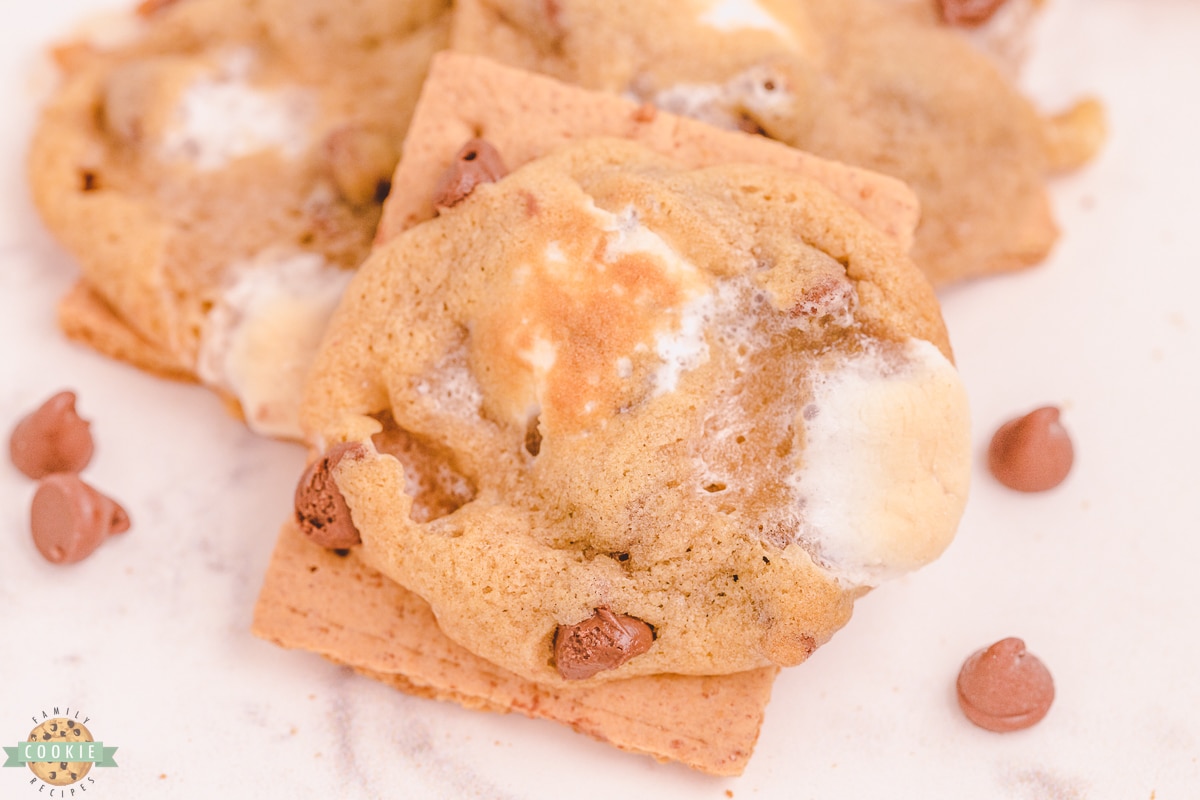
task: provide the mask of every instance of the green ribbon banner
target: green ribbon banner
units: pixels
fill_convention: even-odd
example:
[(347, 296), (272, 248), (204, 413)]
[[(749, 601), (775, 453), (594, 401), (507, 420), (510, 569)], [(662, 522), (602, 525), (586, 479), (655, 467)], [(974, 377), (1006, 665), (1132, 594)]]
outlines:
[(98, 767), (115, 767), (119, 765), (112, 758), (118, 747), (105, 747), (102, 742), (32, 742), (27, 741), (18, 743), (16, 747), (2, 747), (7, 757), (2, 767), (16, 767), (25, 765), (30, 762), (89, 762)]

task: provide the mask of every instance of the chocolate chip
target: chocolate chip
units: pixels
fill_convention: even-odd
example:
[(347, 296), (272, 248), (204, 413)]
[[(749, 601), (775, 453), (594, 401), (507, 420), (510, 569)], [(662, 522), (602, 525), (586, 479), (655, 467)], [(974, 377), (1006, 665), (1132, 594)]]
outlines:
[(555, 664), (560, 675), (566, 680), (583, 680), (605, 670), (617, 668), (631, 659), (648, 651), (654, 640), (654, 632), (648, 624), (632, 616), (614, 614), (609, 608), (598, 608), (590, 618), (574, 625), (560, 625), (556, 631), (553, 644)]
[(296, 520), (302, 532), (313, 542), (328, 549), (340, 549), (359, 544), (362, 538), (352, 520), (350, 510), (332, 475), (333, 470), (341, 460), (347, 456), (357, 458), (365, 454), (365, 447), (355, 442), (336, 444), (306, 469), (297, 486), (294, 499)]
[(383, 203), (390, 193), (392, 184), (390, 180), (385, 179), (377, 182), (374, 195), (374, 201), (377, 203)]
[(53, 563), (74, 563), (86, 557), (110, 536), (128, 530), (130, 526), (129, 516), (122, 507), (71, 473), (55, 473), (42, 479), (32, 501), (30, 515), (30, 526), (35, 545), (43, 556)]
[(392, 137), (387, 131), (362, 124), (350, 123), (337, 128), (327, 135), (322, 150), (332, 177), (342, 197), (355, 205), (362, 206), (372, 202), (382, 203), (390, 190), (390, 179), (398, 158), (398, 152)]
[(453, 207), (464, 200), (480, 184), (496, 182), (505, 176), (508, 172), (498, 151), (488, 142), (479, 138), (473, 138), (461, 147), (453, 161), (439, 179), (433, 194), (434, 205), (439, 211)]
[(13, 430), (10, 439), (10, 454), (13, 464), (27, 476), (37, 479), (56, 472), (78, 472), (88, 464), (95, 450), (88, 422), (80, 417), (76, 410), (76, 395), (70, 391), (62, 391), (51, 397), (37, 409), (21, 420)]
[(1023, 492), (1039, 492), (1054, 488), (1065, 480), (1073, 466), (1074, 450), (1071, 438), (1060, 421), (1060, 410), (1053, 406), (1046, 406), (1007, 422), (998, 428), (989, 445), (988, 454), (988, 468), (1004, 486)]
[(990, 731), (1007, 732), (1028, 728), (1041, 720), (1052, 705), (1055, 693), (1054, 682), (1047, 668), (1036, 656), (1027, 652), (1023, 641), (1015, 637), (1009, 637), (971, 655), (960, 670), (956, 686), (960, 707), (971, 722)]
[(527, 424), (524, 445), (527, 452), (532, 456), (536, 456), (539, 454), (542, 441), (542, 434), (540, 430), (540, 418), (536, 415), (531, 418)]

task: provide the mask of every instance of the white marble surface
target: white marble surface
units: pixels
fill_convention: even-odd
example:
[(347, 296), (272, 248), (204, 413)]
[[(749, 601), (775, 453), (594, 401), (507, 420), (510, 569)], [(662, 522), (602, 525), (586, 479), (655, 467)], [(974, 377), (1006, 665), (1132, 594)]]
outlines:
[[(85, 477), (127, 505), (134, 529), (77, 566), (54, 567), (37, 556), (27, 531), (27, 510), (34, 486), (4, 460), (0, 468), (0, 739), (11, 746), (33, 726), (29, 718), (56, 705), (82, 709), (95, 736), (118, 748), (119, 769), (95, 770), (86, 797), (495, 798), (768, 798), (1191, 798), (1200, 793), (1200, 597), (1194, 576), (1200, 561), (1196, 409), (1200, 386), (1200, 201), (1200, 109), (1200, 6), (1190, 0), (1055, 0), (1042, 23), (1026, 83), (1045, 104), (1058, 104), (1085, 88), (1102, 95), (1112, 113), (1112, 139), (1095, 166), (1054, 186), (1065, 235), (1049, 263), (1034, 271), (946, 290), (945, 310), (972, 399), (977, 446), (1011, 413), (1058, 402), (1077, 441), (1078, 467), (1060, 490), (1031, 498), (1004, 491), (980, 470), (958, 540), (938, 563), (862, 600), (850, 625), (806, 664), (780, 677), (753, 763), (740, 779), (713, 779), (617, 752), (548, 723), (482, 714), (398, 694), (307, 654), (281, 651), (247, 632), (255, 593), (302, 461), (300, 448), (256, 439), (223, 414), (216, 400), (197, 388), (155, 380), (66, 343), (53, 324), (53, 306), (75, 271), (38, 223), (24, 188), (23, 156), (45, 74), (37, 66), (39, 49), (88, 12), (113, 6), (111, 0), (0, 1), (0, 378), (0, 426), (5, 429), (59, 387), (75, 388), (99, 446)], [(1056, 676), (1059, 696), (1049, 716), (1033, 730), (1001, 736), (974, 729), (960, 716), (953, 697), (953, 676), (970, 651), (1006, 635), (1022, 636)], [(24, 768), (0, 770), (0, 798), (40, 797)]]

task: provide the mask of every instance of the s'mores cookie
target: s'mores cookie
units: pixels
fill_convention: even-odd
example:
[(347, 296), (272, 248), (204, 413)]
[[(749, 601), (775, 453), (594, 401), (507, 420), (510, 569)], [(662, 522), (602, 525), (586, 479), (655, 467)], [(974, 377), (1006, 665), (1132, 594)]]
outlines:
[(30, 180), (37, 205), (50, 229), (78, 261), (84, 277), (61, 304), (61, 325), (68, 334), (109, 355), (164, 375), (198, 380), (219, 391), (258, 433), (297, 438), (296, 400), (313, 348), (351, 272), (368, 253), (403, 137), (432, 53), (446, 43), (448, 2), (444, 0), (358, 0), (333, 8), (315, 0), (176, 0), (143, 4), (135, 36), (120, 45), (101, 47), (83, 43), (59, 50), (63, 80), (43, 112), (30, 153)]
[(1095, 151), (1104, 130), (1099, 105), (1088, 102), (1060, 117), (1044, 118), (1011, 84), (993, 62), (928, 7), (921, 12), (871, 0), (571, 0), (463, 0), (456, 4), (451, 46), (592, 88), (615, 92), (724, 127), (756, 131), (812, 153), (899, 177), (914, 187), (924, 211), (912, 257), (935, 284), (1024, 267), (1043, 260), (1058, 235), (1044, 185), (1052, 171), (1080, 166)]
[[(525, 164), (494, 183), (483, 183), (435, 217), (376, 250), (344, 295), (314, 366), (301, 416), (317, 442), (351, 445), (330, 468), (373, 566), (429, 601), (446, 635), (487, 660), (534, 682), (601, 680), (667, 673), (710, 675), (800, 663), (849, 619), (852, 601), (867, 587), (930, 562), (949, 544), (965, 500), (969, 458), (966, 403), (930, 286), (898, 248), (815, 180), (748, 163), (692, 169), (624, 140), (587, 139)], [(576, 652), (577, 639), (629, 637), (612, 658)]]
[[(800, 662), (849, 618), (852, 600), (868, 586), (936, 558), (953, 534), (965, 497), (968, 459), (965, 401), (931, 288), (896, 244), (820, 183), (801, 174), (740, 161), (698, 169), (624, 140), (580, 137), (492, 182), (481, 182), (464, 196), (431, 197), (441, 213), (378, 247), (343, 298), (311, 375), (301, 419), (319, 447), (348, 446), (329, 467), (361, 537), (365, 560), (430, 603), (444, 632), (471, 651), (531, 681), (604, 680), (661, 673), (720, 674)], [(624, 629), (637, 653), (583, 673), (564, 664), (563, 644), (580, 635), (579, 624)], [(481, 145), (467, 147), (466, 168), (483, 160)], [(476, 134), (489, 141), (491, 126), (472, 119)]]
[[(316, 457), (298, 488), (297, 520), (282, 531), (256, 611), (255, 632), (285, 646), (312, 650), (401, 689), (478, 708), (545, 716), (622, 747), (720, 774), (737, 774), (749, 758), (777, 664), (798, 662), (846, 617), (852, 599), (885, 574), (931, 557), (945, 545), (966, 484), (965, 419), (930, 285), (904, 256), (916, 218), (913, 197), (899, 182), (810, 156), (759, 137), (731, 132), (471, 57), (447, 53), (436, 57), (410, 130), (374, 255), (348, 292), (325, 341), (305, 406)], [(900, 393), (923, 384), (948, 436), (921, 451), (918, 419), (894, 432), (938, 471), (953, 499), (933, 515), (932, 536), (787, 540), (796, 530), (742, 521), (792, 490), (781, 471), (756, 488), (750, 478), (800, 452), (786, 422), (801, 394), (814, 398), (809, 463), (841, 449), (826, 437), (842, 426), (838, 399), (869, 409), (874, 368), (886, 362), (882, 383)], [(775, 596), (752, 622), (755, 655), (718, 651), (729, 669), (746, 662), (761, 665), (717, 675), (708, 657), (694, 675), (663, 674), (666, 663), (687, 664), (688, 647), (665, 648), (689, 637), (647, 610), (657, 598), (705, 625), (720, 625), (752, 592), (767, 598), (773, 569), (804, 579), (784, 591), (812, 608), (806, 628), (767, 614), (790, 601)], [(557, 561), (579, 578), (573, 609), (534, 635), (534, 664), (522, 629), (540, 626), (566, 580), (546, 573)], [(824, 341), (806, 358), (814, 382), (766, 365), (801, 341)], [(473, 584), (466, 572), (508, 565), (529, 573), (522, 583)], [(460, 569), (470, 595), (456, 611), (434, 584)], [(433, 546), (438, 555), (413, 553), (387, 533), (387, 517)], [(516, 611), (518, 639), (488, 646), (488, 625)], [(802, 479), (815, 507), (849, 490)], [(767, 427), (743, 424), (753, 396), (773, 407)], [(629, 577), (656, 573), (668, 583), (656, 594)], [(744, 357), (753, 362), (725, 382), (709, 380)], [(819, 376), (819, 362), (838, 363), (842, 346), (854, 351), (844, 366)], [(548, 524), (529, 528), (534, 494)], [(604, 442), (635, 444), (638, 452), (605, 453)], [(853, 268), (811, 244), (814, 234)], [(575, 538), (589, 516), (604, 525)], [(432, 316), (401, 322), (420, 305)], [(695, 615), (712, 598), (714, 620)], [(611, 480), (587, 485), (598, 466)], [(560, 488), (576, 498), (554, 509)], [(866, 331), (895, 333), (873, 345)], [(828, 517), (820, 525), (833, 535), (840, 524)], [(620, 593), (644, 607), (617, 606)], [(808, 228), (806, 214), (832, 223)]]

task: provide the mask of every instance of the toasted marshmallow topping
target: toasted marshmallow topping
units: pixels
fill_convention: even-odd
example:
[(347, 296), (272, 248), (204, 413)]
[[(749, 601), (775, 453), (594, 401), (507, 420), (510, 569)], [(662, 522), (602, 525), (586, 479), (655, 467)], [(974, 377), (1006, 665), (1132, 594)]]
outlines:
[(324, 330), (351, 277), (351, 271), (339, 269), (314, 253), (265, 251), (249, 262), (235, 265), (230, 271), (238, 280), (226, 290), (208, 316), (202, 334), (197, 373), (204, 382), (232, 393), (239, 400), (249, 428), (265, 436), (301, 438), (298, 409), (304, 381)]
[[(556, 420), (575, 430), (599, 423), (611, 412), (645, 394), (658, 395), (675, 390), (681, 375), (705, 362), (709, 354), (704, 330), (714, 314), (715, 299), (710, 280), (640, 219), (633, 205), (613, 213), (587, 202), (580, 210), (567, 237), (551, 240), (530, 253), (528, 260), (512, 270), (511, 299), (500, 314), (478, 324), (473, 340), (495, 350), (494, 357), (512, 366), (504, 387), (493, 394), (504, 399), (504, 415), (523, 421), (536, 409), (548, 409), (550, 425)], [(616, 320), (605, 336), (596, 336), (597, 320)]]
[[(938, 349), (924, 340), (911, 339), (898, 348), (874, 342), (830, 372), (814, 379), (812, 404), (803, 412), (806, 441), (801, 468), (791, 480), (804, 519), (799, 542), (819, 563), (841, 581), (855, 585), (873, 585), (912, 570), (936, 558), (951, 540), (966, 496), (970, 447), (966, 395), (956, 371)], [(941, 519), (924, 516), (931, 507), (946, 510)]]
[(218, 169), (235, 159), (274, 148), (287, 158), (296, 158), (311, 145), (311, 127), (316, 115), (316, 101), (310, 92), (296, 87), (261, 89), (248, 83), (248, 56), (240, 53), (230, 57), (222, 70), (196, 80), (184, 89), (179, 99), (172, 126), (165, 132), (158, 154), (165, 160), (191, 162), (195, 168), (204, 171)]

